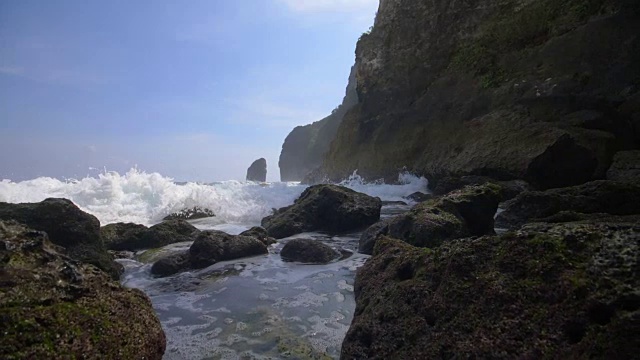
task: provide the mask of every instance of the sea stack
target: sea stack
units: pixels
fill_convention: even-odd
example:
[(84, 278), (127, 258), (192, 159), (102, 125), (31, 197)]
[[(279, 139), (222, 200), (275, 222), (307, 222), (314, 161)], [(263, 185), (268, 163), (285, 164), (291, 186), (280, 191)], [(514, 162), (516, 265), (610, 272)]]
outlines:
[(251, 181), (266, 182), (267, 166), (266, 159), (260, 158), (252, 163), (250, 167), (248, 168), (247, 173), (246, 180)]

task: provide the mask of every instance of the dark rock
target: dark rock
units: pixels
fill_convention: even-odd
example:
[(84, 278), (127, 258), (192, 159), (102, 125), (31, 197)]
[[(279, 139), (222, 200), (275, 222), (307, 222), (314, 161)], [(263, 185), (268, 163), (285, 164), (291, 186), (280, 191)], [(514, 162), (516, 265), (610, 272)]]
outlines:
[(627, 215), (640, 213), (640, 186), (628, 183), (600, 180), (577, 186), (541, 191), (528, 191), (521, 194), (504, 204), (504, 210), (496, 218), (496, 226), (509, 229), (516, 229), (526, 223), (551, 216), (562, 211), (572, 211), (584, 213), (607, 213), (615, 215)]
[(329, 246), (317, 240), (305, 239), (292, 239), (286, 243), (280, 253), (281, 256), (284, 261), (289, 261), (316, 264), (326, 264), (338, 258), (341, 254), (337, 252)]
[(607, 172), (607, 179), (618, 181), (631, 182), (640, 184), (640, 150), (636, 150), (632, 151), (623, 151), (616, 153), (611, 166)]
[(443, 195), (455, 190), (461, 189), (465, 186), (472, 185), (481, 185), (489, 183), (497, 185), (501, 188), (500, 193), (500, 202), (505, 201), (513, 198), (523, 191), (532, 190), (531, 186), (525, 180), (516, 180), (500, 181), (484, 176), (463, 176), (461, 177), (445, 177), (438, 180), (432, 190), (436, 195)]
[(382, 206), (388, 206), (397, 205), (404, 206), (408, 205), (406, 202), (402, 201), (383, 201), (381, 202)]
[(192, 220), (210, 217), (214, 217), (215, 213), (211, 210), (207, 208), (203, 208), (196, 206), (195, 207), (184, 209), (178, 212), (170, 214), (164, 217), (163, 220)]
[(266, 230), (262, 227), (260, 227), (256, 226), (239, 234), (239, 235), (244, 236), (248, 236), (256, 238), (262, 242), (266, 246), (272, 245), (273, 244), (277, 242), (275, 238), (269, 236)]
[(639, 255), (640, 227), (636, 224), (614, 223), (570, 224), (531, 224), (516, 232), (447, 242), (432, 250), (421, 249), (393, 239), (381, 238), (376, 245), (374, 254), (357, 273), (355, 283), (356, 308), (354, 318), (342, 346), (341, 359), (411, 359), (474, 358), (508, 359), (517, 358), (598, 358), (634, 358), (640, 349), (640, 342), (637, 338), (640, 279), (637, 275)]
[(420, 203), (429, 200), (433, 198), (433, 194), (428, 194), (421, 192), (415, 192), (411, 194), (404, 197), (405, 199), (413, 201), (417, 203)]
[(450, 193), (442, 197), (415, 205), (409, 212), (379, 222), (368, 229), (362, 234), (359, 243), (359, 252), (370, 254), (378, 237), (382, 235), (388, 235), (402, 240), (419, 247), (436, 247), (445, 241), (468, 236), (479, 236), (493, 233), (494, 215), (497, 209), (500, 191), (500, 187), (494, 184), (487, 184), (478, 186), (468, 186), (462, 189)]
[(115, 279), (119, 278), (123, 271), (123, 266), (115, 262), (104, 246), (100, 234), (100, 224), (97, 218), (80, 210), (77, 206), (67, 199), (58, 199), (50, 198), (38, 203), (24, 203), (18, 204), (0, 203), (0, 220), (14, 220), (38, 231), (45, 231), (54, 244), (64, 247), (67, 254), (74, 259), (92, 264), (105, 271)]
[(280, 209), (272, 215), (265, 217), (262, 221), (262, 225), (270, 235), (276, 238), (282, 238), (308, 231), (322, 231), (330, 233), (339, 233), (365, 227), (376, 222), (380, 218), (381, 200), (352, 190), (341, 186), (324, 184), (311, 186), (305, 190), (293, 205)]
[(302, 181), (307, 184), (313, 184), (321, 182), (323, 176), (313, 171), (322, 164), (323, 157), (327, 151), (346, 112), (358, 102), (358, 96), (356, 90), (356, 69), (355, 64), (351, 70), (345, 95), (341, 104), (328, 116), (311, 124), (294, 128), (288, 135), (283, 144), (279, 160), (280, 176), (281, 181)]
[(112, 255), (115, 259), (133, 259), (136, 257), (135, 256), (134, 252), (130, 251), (120, 251), (108, 250), (108, 253)]
[(266, 159), (260, 158), (252, 163), (250, 167), (248, 168), (247, 173), (246, 180), (249, 181), (266, 182), (267, 168), (267, 164)]
[(122, 250), (133, 251), (160, 247), (175, 243), (182, 242), (193, 241), (199, 232), (199, 230), (185, 220), (169, 220), (155, 225), (149, 228), (144, 227), (143, 225), (119, 223), (107, 225), (101, 228), (101, 233), (106, 247), (111, 250), (122, 251)]
[(152, 265), (151, 274), (162, 277), (191, 269), (199, 269), (207, 267), (218, 262), (259, 255), (268, 253), (266, 245), (256, 237), (239, 235), (230, 235), (221, 231), (210, 230), (199, 232), (190, 248), (187, 252), (170, 255), (157, 261)]
[(76, 261), (59, 252), (63, 249), (53, 245), (45, 232), (29, 229), (15, 222), (0, 221), (0, 258), (4, 258), (0, 265), (0, 331), (2, 338), (0, 349), (0, 359), (51, 359), (66, 358), (161, 359), (165, 350), (166, 341), (161, 325), (147, 296), (137, 289), (126, 289), (92, 265)]

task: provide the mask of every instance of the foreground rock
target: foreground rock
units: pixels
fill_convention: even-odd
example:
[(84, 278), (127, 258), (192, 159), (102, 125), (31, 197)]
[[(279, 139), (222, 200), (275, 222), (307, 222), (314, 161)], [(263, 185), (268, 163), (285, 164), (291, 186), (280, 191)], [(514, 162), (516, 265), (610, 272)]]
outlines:
[(635, 184), (601, 180), (588, 183), (578, 186), (540, 191), (533, 191), (525, 192), (504, 204), (505, 210), (496, 217), (496, 226), (508, 229), (516, 229), (525, 223), (549, 217), (562, 211), (572, 211), (582, 213), (606, 213), (614, 215), (628, 215), (640, 213), (640, 185)]
[(479, 236), (493, 233), (494, 222), (493, 217), (496, 212), (501, 188), (491, 183), (480, 186), (469, 186), (442, 197), (418, 204), (408, 212), (379, 222), (370, 227), (361, 235), (358, 252), (371, 255), (377, 238), (383, 235), (388, 235), (419, 247), (435, 247), (445, 241), (468, 236)]
[(113, 359), (161, 359), (165, 349), (165, 335), (148, 298), (140, 290), (123, 288), (94, 266), (71, 259), (61, 253), (59, 248), (50, 242), (46, 233), (27, 228), (15, 222), (0, 221), (0, 320), (0, 332), (2, 336), (0, 351), (0, 359), (108, 358)]
[(200, 232), (187, 252), (175, 254), (159, 260), (152, 265), (151, 273), (157, 276), (168, 276), (182, 271), (205, 268), (218, 262), (259, 255), (268, 253), (266, 245), (257, 238), (251, 236), (235, 235), (231, 235), (220, 231), (212, 230)]
[(272, 237), (269, 236), (266, 230), (262, 227), (260, 227), (256, 226), (239, 234), (239, 235), (244, 236), (248, 236), (256, 238), (262, 242), (266, 246), (272, 245), (272, 244), (276, 243), (276, 239)]
[(175, 213), (170, 214), (164, 217), (163, 220), (193, 220), (210, 217), (214, 217), (215, 213), (211, 210), (207, 208), (202, 208), (197, 206), (192, 208), (184, 209)]
[(105, 271), (115, 279), (119, 278), (123, 271), (123, 266), (115, 262), (104, 246), (100, 234), (100, 224), (97, 218), (80, 210), (76, 205), (66, 199), (50, 198), (38, 203), (23, 203), (19, 204), (5, 203), (0, 203), (0, 220), (14, 220), (38, 231), (45, 231), (54, 244), (64, 247), (66, 254), (75, 259), (92, 264)]
[(100, 229), (104, 244), (109, 250), (120, 251), (132, 251), (156, 248), (179, 242), (193, 241), (199, 232), (199, 230), (185, 220), (169, 220), (148, 228), (142, 225), (130, 223), (118, 223), (106, 225)]
[(330, 233), (339, 233), (354, 230), (368, 226), (379, 220), (381, 205), (381, 200), (352, 190), (342, 186), (322, 184), (309, 187), (301, 195), (291, 206), (279, 209), (273, 215), (265, 217), (262, 221), (262, 225), (270, 235), (276, 238), (282, 238), (303, 232), (316, 231), (322, 231)]
[(629, 182), (640, 184), (640, 150), (633, 151), (623, 151), (616, 153), (611, 166), (607, 172), (607, 179), (611, 180)]
[(267, 166), (266, 159), (260, 158), (252, 163), (248, 169), (247, 172), (246, 180), (249, 181), (266, 182)]
[(326, 264), (338, 258), (341, 254), (337, 252), (329, 246), (317, 240), (305, 239), (292, 239), (285, 244), (280, 254), (283, 260), (286, 261), (299, 262), (313, 264)]
[(640, 225), (627, 223), (569, 224), (532, 224), (515, 233), (446, 242), (436, 249), (426, 251), (397, 240), (382, 238), (376, 245), (373, 257), (358, 271), (355, 282), (356, 309), (354, 319), (343, 343), (341, 359), (409, 359), (476, 358), (508, 359), (521, 358), (634, 358), (640, 350), (638, 334), (640, 299), (640, 279), (637, 275), (640, 256)]

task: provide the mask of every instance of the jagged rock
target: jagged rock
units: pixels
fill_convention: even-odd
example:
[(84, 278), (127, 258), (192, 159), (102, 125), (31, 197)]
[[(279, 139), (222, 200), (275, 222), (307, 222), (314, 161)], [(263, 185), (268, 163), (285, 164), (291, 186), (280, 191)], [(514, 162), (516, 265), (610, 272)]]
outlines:
[(266, 182), (267, 166), (266, 159), (260, 158), (252, 163), (248, 169), (247, 172), (246, 180), (249, 181)]
[(500, 202), (512, 199), (520, 193), (528, 190), (532, 190), (531, 186), (524, 180), (518, 180), (500, 181), (484, 176), (463, 176), (461, 177), (445, 177), (438, 180), (432, 190), (437, 195), (443, 195), (455, 190), (460, 189), (468, 185), (481, 185), (491, 183), (498, 185), (500, 188)]
[(500, 187), (494, 184), (487, 184), (478, 186), (468, 186), (462, 189), (450, 193), (442, 197), (421, 203), (413, 207), (409, 212), (378, 222), (366, 230), (360, 237), (358, 251), (365, 254), (371, 254), (378, 238), (382, 235), (387, 235), (402, 240), (419, 247), (436, 247), (445, 241), (468, 236), (479, 236), (493, 233), (494, 216), (498, 206)]
[(257, 226), (238, 234), (244, 236), (248, 236), (256, 238), (262, 242), (266, 246), (272, 245), (272, 244), (276, 243), (276, 239), (272, 237), (269, 236), (266, 230), (262, 227)]
[(428, 194), (421, 192), (415, 192), (411, 194), (404, 197), (405, 199), (413, 201), (417, 203), (420, 203), (429, 200), (433, 198), (433, 194)]
[(106, 247), (111, 250), (121, 251), (125, 250), (130, 251), (162, 247), (173, 243), (193, 241), (199, 232), (199, 230), (185, 220), (168, 220), (148, 228), (144, 226), (131, 223), (117, 223), (104, 226), (100, 230)]
[(338, 258), (341, 254), (337, 252), (329, 246), (317, 240), (305, 239), (292, 239), (286, 243), (280, 253), (281, 257), (284, 261), (288, 261), (317, 264), (326, 264)]
[(318, 174), (308, 175), (321, 165), (323, 157), (327, 151), (346, 112), (359, 102), (356, 90), (356, 66), (354, 65), (351, 69), (345, 95), (341, 104), (328, 116), (311, 124), (294, 128), (284, 141), (279, 159), (280, 177), (282, 181), (302, 181), (307, 184), (315, 184), (321, 182), (322, 176)]
[(341, 186), (324, 184), (311, 186), (305, 190), (293, 205), (280, 209), (275, 213), (262, 219), (262, 225), (270, 235), (276, 238), (282, 238), (308, 231), (322, 231), (330, 233), (339, 233), (365, 227), (372, 224), (380, 218), (381, 200), (352, 190)]
[[(165, 350), (166, 341), (161, 325), (147, 296), (137, 289), (126, 289), (92, 265), (74, 260), (63, 254), (63, 249), (52, 244), (45, 232), (33, 230), (15, 222), (0, 221), (0, 318), (0, 332), (2, 336), (0, 351), (0, 359), (53, 359), (66, 358), (161, 359)], [(63, 231), (58, 227), (58, 235)]]
[(181, 211), (170, 214), (164, 217), (163, 220), (192, 220), (210, 217), (214, 217), (215, 213), (211, 210), (207, 208), (203, 208), (196, 206), (191, 208), (181, 210)]
[(151, 273), (161, 277), (167, 276), (190, 269), (199, 269), (207, 267), (218, 262), (259, 255), (268, 253), (266, 245), (256, 237), (240, 235), (231, 235), (220, 231), (212, 230), (199, 232), (194, 242), (187, 252), (170, 255), (155, 262), (152, 266)]
[(422, 249), (385, 237), (377, 242), (374, 254), (357, 273), (355, 283), (356, 308), (354, 319), (342, 345), (341, 359), (410, 359), (477, 358), (505, 359), (522, 358), (634, 358), (640, 350), (640, 341), (637, 337), (640, 279), (637, 275), (639, 257), (640, 226), (632, 223), (570, 224), (531, 224), (518, 231), (501, 235), (451, 241), (431, 250)]
[(36, 230), (45, 231), (54, 244), (64, 247), (67, 254), (72, 258), (92, 264), (105, 271), (115, 279), (119, 278), (123, 271), (123, 266), (115, 262), (104, 246), (100, 234), (100, 224), (97, 218), (80, 210), (77, 206), (67, 199), (48, 198), (38, 203), (22, 203), (18, 204), (6, 203), (0, 203), (0, 220), (14, 220)]
[(577, 186), (541, 191), (528, 191), (521, 194), (504, 204), (504, 210), (496, 218), (496, 226), (508, 229), (517, 229), (523, 224), (551, 216), (562, 211), (573, 211), (583, 213), (606, 213), (616, 215), (640, 214), (640, 185), (603, 180), (599, 180)]
[(629, 182), (640, 183), (640, 150), (636, 150), (632, 151), (622, 151), (615, 154), (612, 164), (607, 173), (607, 179), (611, 180)]

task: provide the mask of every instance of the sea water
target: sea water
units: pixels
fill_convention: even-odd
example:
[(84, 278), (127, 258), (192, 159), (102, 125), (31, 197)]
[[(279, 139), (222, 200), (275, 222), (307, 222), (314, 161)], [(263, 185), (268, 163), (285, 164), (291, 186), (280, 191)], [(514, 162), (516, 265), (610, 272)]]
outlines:
[[(168, 278), (156, 279), (149, 274), (152, 259), (189, 248), (190, 243), (172, 244), (158, 251), (141, 254), (138, 260), (120, 260), (126, 269), (121, 282), (126, 286), (141, 289), (149, 296), (167, 335), (166, 359), (319, 359), (339, 357), (340, 347), (353, 316), (355, 305), (353, 286), (355, 272), (368, 258), (356, 252), (360, 232), (335, 236), (319, 233), (298, 234), (271, 246), (267, 255), (219, 263), (202, 270), (184, 272)], [(96, 216), (103, 225), (116, 222), (131, 222), (149, 225), (157, 223), (168, 214), (196, 206), (211, 209), (217, 216), (191, 222), (199, 229), (218, 229), (235, 235), (257, 224), (274, 209), (292, 204), (307, 186), (296, 183), (263, 183), (232, 181), (209, 183), (175, 183), (172, 179), (156, 173), (147, 173), (134, 169), (124, 174), (107, 172), (95, 177), (63, 181), (44, 177), (20, 182), (0, 181), (0, 202), (37, 202), (49, 197), (67, 197), (83, 210)], [(283, 262), (278, 254), (284, 243), (293, 238), (309, 238), (324, 242), (346, 254), (342, 259), (326, 265), (311, 265)], [(402, 197), (417, 191), (426, 191), (427, 180), (402, 173), (396, 186), (378, 182), (366, 183), (355, 173), (341, 185), (390, 201), (407, 201)], [(382, 217), (408, 210), (410, 204), (383, 206)]]

